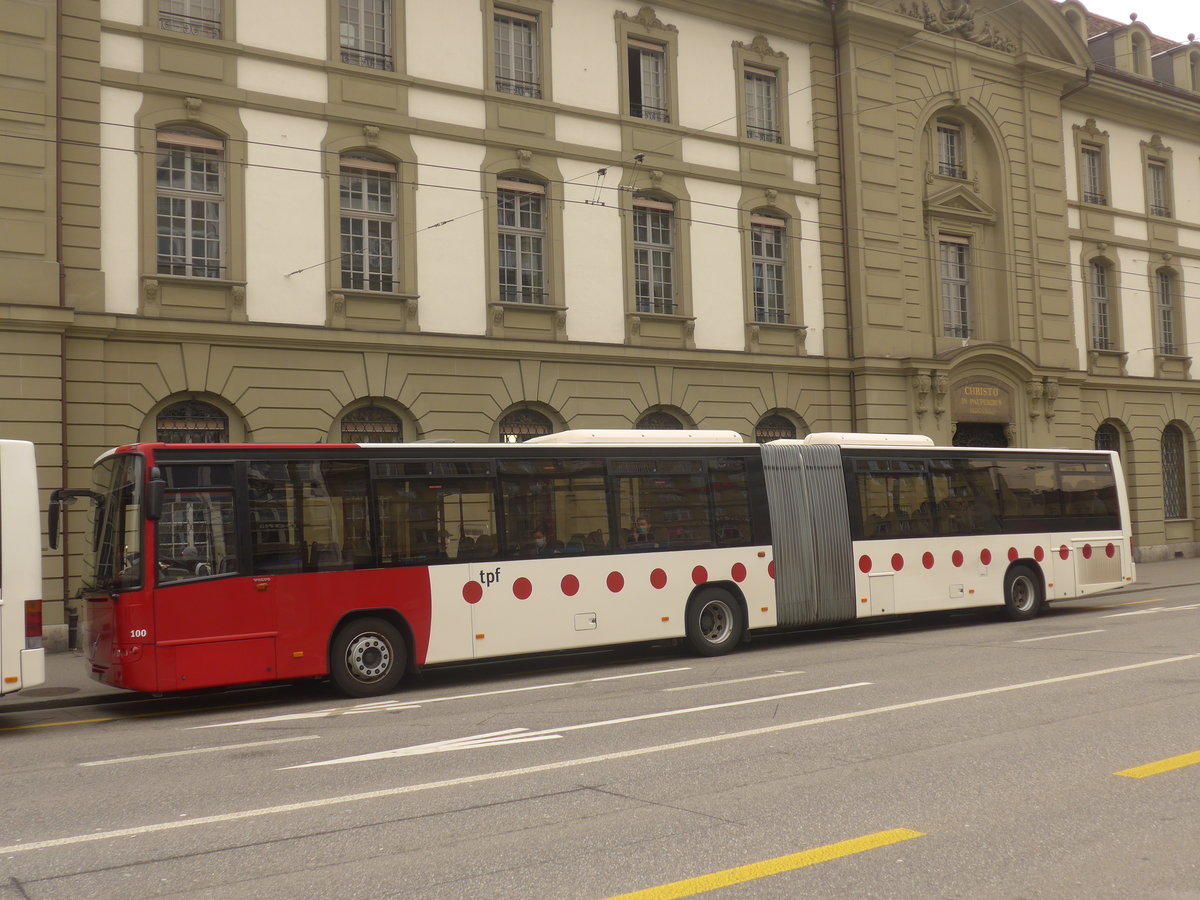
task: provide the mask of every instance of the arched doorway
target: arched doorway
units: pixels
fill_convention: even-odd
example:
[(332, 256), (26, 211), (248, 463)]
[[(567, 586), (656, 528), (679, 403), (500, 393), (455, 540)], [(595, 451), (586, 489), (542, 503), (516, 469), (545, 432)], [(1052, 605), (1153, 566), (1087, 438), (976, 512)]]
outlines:
[(972, 447), (1008, 447), (1009, 443), (1006, 431), (1006, 425), (1002, 423), (984, 422), (958, 422), (952, 441), (953, 446)]

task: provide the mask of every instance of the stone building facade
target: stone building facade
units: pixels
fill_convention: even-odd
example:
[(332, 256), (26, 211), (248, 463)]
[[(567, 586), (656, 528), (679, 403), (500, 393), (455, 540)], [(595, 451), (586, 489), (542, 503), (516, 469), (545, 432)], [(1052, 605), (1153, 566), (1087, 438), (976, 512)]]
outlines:
[[(724, 427), (761, 440), (818, 430), (928, 433), (941, 443), (1117, 447), (1128, 469), (1140, 558), (1196, 553), (1200, 487), (1191, 348), (1200, 343), (1200, 45), (1165, 42), (1139, 21), (1121, 25), (1089, 14), (1077, 1), (911, 0), (800, 0), (664, 0), (651, 6), (614, 0), (290, 0), (286, 29), (267, 0), (0, 0), (0, 413), (6, 435), (37, 441), (43, 489), (87, 485), (89, 464), (103, 449), (145, 439), (254, 441), (511, 440), (565, 427)], [(67, 634), (83, 515), (73, 514), (66, 549), (47, 557), (47, 620)]]

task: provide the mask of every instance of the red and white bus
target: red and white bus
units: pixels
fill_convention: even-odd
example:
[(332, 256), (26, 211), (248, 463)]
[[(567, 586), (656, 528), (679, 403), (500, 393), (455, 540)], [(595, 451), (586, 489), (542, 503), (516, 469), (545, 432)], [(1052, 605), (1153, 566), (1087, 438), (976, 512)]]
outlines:
[(993, 605), (1019, 620), (1035, 615), (1044, 602), (1122, 587), (1134, 581), (1127, 498), (1118, 455), (1103, 451), (937, 448), (920, 436), (825, 434), (755, 446), (733, 432), (575, 431), (515, 444), (299, 445), (131, 445), (107, 452), (96, 463), (93, 489), (58, 492), (52, 504), (51, 534), (57, 532), (57, 503), (83, 494), (94, 499), (84, 587), (87, 650), (93, 678), (116, 686), (159, 692), (286, 679), (330, 677), (348, 695), (367, 696), (392, 691), (406, 671), (431, 664), (631, 642), (681, 639), (696, 653), (711, 655), (732, 651), (749, 630), (843, 622), (859, 618)]
[(42, 550), (36, 462), (32, 442), (0, 439), (0, 694), (6, 694), (43, 683), (45, 670), (42, 619)]

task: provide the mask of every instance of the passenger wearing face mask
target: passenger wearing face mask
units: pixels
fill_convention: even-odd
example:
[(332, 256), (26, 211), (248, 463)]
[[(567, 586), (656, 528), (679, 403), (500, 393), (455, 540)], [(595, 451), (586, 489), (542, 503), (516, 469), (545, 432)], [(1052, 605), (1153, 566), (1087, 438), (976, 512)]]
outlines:
[(655, 541), (655, 537), (646, 518), (639, 516), (636, 521), (627, 538), (628, 543), (646, 543)]
[(542, 557), (555, 555), (562, 547), (561, 542), (548, 540), (545, 530), (541, 528), (535, 528), (531, 535), (531, 541), (527, 548), (527, 555), (533, 557)]

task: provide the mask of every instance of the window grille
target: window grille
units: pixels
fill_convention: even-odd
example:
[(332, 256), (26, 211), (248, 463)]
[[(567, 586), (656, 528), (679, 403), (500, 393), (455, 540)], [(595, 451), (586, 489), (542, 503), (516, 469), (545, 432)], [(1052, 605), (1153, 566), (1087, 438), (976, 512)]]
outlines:
[(1103, 263), (1095, 261), (1091, 263), (1091, 274), (1092, 348), (1100, 350), (1112, 350), (1112, 339), (1110, 321), (1110, 306), (1108, 269)]
[(501, 301), (542, 304), (546, 302), (544, 258), (545, 226), (544, 188), (540, 185), (517, 179), (505, 179), (497, 181), (498, 275)]
[(655, 430), (683, 430), (683, 424), (675, 417), (669, 413), (660, 410), (647, 413), (639, 419), (636, 425), (636, 429)]
[(751, 249), (752, 283), (755, 321), (766, 323), (783, 323), (787, 321), (785, 293), (785, 229), (782, 220), (769, 220), (765, 218), (751, 218)]
[(399, 443), (403, 441), (403, 426), (398, 417), (386, 409), (371, 404), (348, 412), (342, 417), (341, 432), (341, 440), (345, 443)]
[(390, 71), (393, 67), (391, 40), (391, 0), (339, 0), (339, 17), (341, 62), (352, 65)]
[(969, 245), (966, 241), (950, 240), (941, 240), (940, 247), (941, 286), (944, 336), (966, 338), (970, 336), (969, 301)]
[(221, 39), (221, 0), (159, 0), (159, 26), (161, 30), (217, 39)]
[(496, 90), (521, 96), (540, 98), (542, 94), (538, 69), (538, 21), (536, 16), (509, 11), (496, 10), (494, 17), (494, 35)]
[(1164, 430), (1162, 438), (1162, 469), (1164, 500), (1164, 514), (1167, 519), (1187, 518), (1186, 476), (1183, 435), (1178, 426), (1168, 425)]
[(783, 439), (795, 439), (797, 435), (797, 428), (791, 421), (781, 415), (776, 414), (765, 417), (757, 425), (755, 431), (755, 442), (764, 443), (774, 440)]
[(224, 272), (223, 248), (225, 194), (224, 142), (195, 130), (181, 130), (159, 133), (157, 139), (156, 176), (156, 240), (157, 272), (161, 274), (213, 278), (221, 278)]
[(746, 126), (746, 136), (751, 139), (777, 143), (782, 143), (782, 138), (779, 126), (778, 93), (778, 80), (775, 72), (751, 67), (746, 67), (743, 80)]
[(501, 419), (498, 428), (500, 442), (505, 443), (520, 443), (535, 437), (552, 434), (554, 430), (552, 424), (548, 418), (535, 410), (527, 409), (512, 411)]
[(396, 265), (396, 166), (392, 163), (367, 157), (343, 157), (340, 172), (340, 186), (341, 286), (347, 289), (386, 292), (395, 291)]
[(653, 201), (640, 200), (635, 202), (633, 213), (633, 229), (635, 273), (635, 303), (637, 312), (667, 314), (674, 314), (676, 310), (673, 279), (674, 231), (672, 204)]
[(168, 443), (224, 443), (229, 441), (228, 417), (210, 404), (196, 400), (188, 400), (172, 404), (159, 413), (156, 420), (156, 441)]
[(1120, 451), (1120, 436), (1116, 427), (1110, 424), (1106, 423), (1099, 426), (1096, 431), (1094, 445), (1096, 450)]

